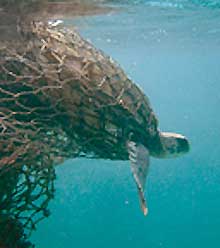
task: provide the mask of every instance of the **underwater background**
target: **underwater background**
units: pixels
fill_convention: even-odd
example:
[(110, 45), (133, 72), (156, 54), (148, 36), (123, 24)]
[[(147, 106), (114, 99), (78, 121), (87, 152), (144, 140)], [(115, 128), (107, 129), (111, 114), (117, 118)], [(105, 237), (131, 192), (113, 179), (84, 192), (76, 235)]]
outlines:
[(161, 130), (181, 133), (187, 136), (192, 144), (190, 153), (180, 158), (165, 160), (151, 159), (150, 173), (148, 177), (146, 195), (149, 207), (149, 216), (144, 217), (140, 209), (135, 185), (130, 172), (129, 162), (85, 159), (75, 159), (67, 161), (56, 169), (57, 174), (55, 199), (50, 203), (51, 216), (39, 223), (37, 230), (33, 234), (31, 240), (40, 248), (52, 247), (57, 248), (78, 247), (82, 248), (89, 247), (110, 247), (189, 248), (216, 248), (220, 247), (220, 63), (220, 1), (185, 0), (173, 1), (113, 1), (112, 6), (120, 7), (120, 11), (116, 11), (103, 15), (66, 20), (65, 24), (70, 28), (76, 25), (83, 36), (112, 57), (121, 65), (134, 82), (138, 84), (149, 98), (154, 111), (158, 117)]

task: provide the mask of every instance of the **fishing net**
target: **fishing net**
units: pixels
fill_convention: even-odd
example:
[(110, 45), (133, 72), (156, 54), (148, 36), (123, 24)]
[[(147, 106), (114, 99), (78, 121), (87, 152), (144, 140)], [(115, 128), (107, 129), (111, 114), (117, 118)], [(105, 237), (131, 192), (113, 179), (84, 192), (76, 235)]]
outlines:
[[(58, 70), (56, 62), (49, 64), (45, 61), (38, 61), (39, 56), (38, 51), (41, 47), (34, 43), (39, 41), (35, 35), (26, 30), (22, 37), (25, 38), (17, 43), (8, 41), (0, 43), (0, 151), (0, 247), (31, 247), (31, 244), (25, 240), (39, 221), (49, 215), (48, 204), (50, 200), (54, 197), (54, 182), (55, 176), (54, 165), (61, 163), (66, 158), (76, 156), (78, 150), (76, 146), (66, 133), (61, 124), (69, 122), (66, 113), (58, 106), (62, 100), (58, 98), (52, 101), (48, 91), (61, 89), (62, 85), (54, 74)], [(41, 40), (40, 45), (46, 45)]]
[[(0, 42), (0, 247), (31, 247), (30, 243), (26, 242), (26, 237), (36, 226), (39, 221), (49, 215), (48, 205), (50, 200), (54, 197), (54, 182), (55, 176), (54, 165), (62, 163), (65, 159), (80, 156), (88, 156), (112, 159), (129, 159), (125, 146), (128, 135), (134, 128), (139, 137), (143, 137), (143, 143), (149, 141), (148, 147), (159, 142), (152, 140), (153, 134), (157, 134), (157, 121), (150, 107), (148, 100), (113, 61), (80, 37), (74, 30), (60, 29), (39, 21), (24, 22), (20, 19), (19, 25), (16, 29), (16, 39), (10, 40), (10, 34), (6, 35)], [(145, 128), (149, 128), (149, 132), (145, 132)]]
[[(27, 235), (34, 229), (39, 221), (49, 215), (48, 204), (54, 195), (54, 184), (55, 174), (53, 165), (61, 163), (66, 158), (77, 156), (80, 152), (80, 148), (83, 144), (76, 143), (79, 138), (74, 132), (70, 134), (73, 125), (80, 127), (85, 122), (72, 122), (78, 112), (77, 108), (85, 99), (80, 99), (86, 89), (80, 86), (80, 74), (71, 74), (63, 69), (64, 58), (57, 54), (55, 44), (60, 42), (63, 49), (69, 42), (63, 34), (49, 28), (42, 23), (32, 23), (31, 27), (24, 24), (21, 35), (22, 39), (18, 43), (7, 41), (1, 43), (0, 52), (0, 245), (8, 247), (28, 247), (32, 245), (26, 241)], [(70, 86), (74, 81), (76, 90), (74, 95)], [(72, 113), (67, 113), (66, 109), (70, 109)], [(68, 134), (65, 130), (70, 130)]]

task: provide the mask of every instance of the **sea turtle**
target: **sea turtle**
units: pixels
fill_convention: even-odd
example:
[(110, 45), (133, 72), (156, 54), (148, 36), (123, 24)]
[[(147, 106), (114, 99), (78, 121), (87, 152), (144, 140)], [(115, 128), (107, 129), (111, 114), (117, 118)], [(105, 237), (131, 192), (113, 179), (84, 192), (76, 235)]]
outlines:
[[(9, 106), (19, 114), (8, 114), (9, 110), (5, 111), (5, 116), (12, 119), (7, 122), (2, 119), (4, 135), (7, 131), (14, 132), (9, 124), (24, 121), (26, 130), (21, 130), (20, 140), (34, 140), (34, 144), (38, 144), (39, 150), (46, 141), (50, 149), (44, 149), (44, 156), (51, 156), (47, 161), (62, 157), (66, 158), (72, 154), (76, 156), (91, 156), (95, 158), (105, 158), (115, 160), (130, 160), (132, 173), (137, 187), (142, 210), (145, 216), (148, 212), (144, 192), (146, 179), (149, 167), (149, 156), (162, 158), (179, 156), (189, 151), (189, 143), (186, 137), (178, 134), (161, 132), (158, 128), (158, 122), (147, 98), (141, 89), (129, 79), (119, 65), (110, 57), (106, 55), (80, 36), (75, 30), (71, 31), (64, 28), (57, 27), (53, 24), (48, 25), (42, 22), (32, 22), (30, 26), (23, 28), (21, 34), (24, 41), (12, 49), (2, 49), (3, 56), (8, 60), (2, 63), (2, 78), (15, 81), (13, 90), (1, 82), (1, 92), (6, 100), (8, 96), (15, 101), (3, 106)], [(34, 157), (38, 148), (31, 148), (32, 142), (27, 141), (28, 146), (19, 150), (26, 154), (30, 153), (31, 161), (35, 161)], [(47, 141), (54, 138), (55, 130), (59, 129), (65, 133), (64, 137), (58, 133), (56, 141)], [(3, 151), (0, 161), (11, 161), (6, 150), (7, 160)], [(74, 153), (70, 152), (69, 140), (74, 141)], [(48, 111), (42, 111), (41, 102), (43, 107), (50, 106)], [(35, 125), (36, 122), (36, 128), (30, 127), (31, 131), (27, 133), (30, 124)], [(19, 69), (19, 73), (14, 69), (16, 65)], [(18, 126), (15, 135), (19, 135)], [(11, 150), (16, 149), (10, 144)], [(34, 135), (35, 128), (38, 132)], [(61, 119), (57, 113), (61, 113)], [(8, 77), (3, 75), (8, 73)], [(14, 76), (17, 72), (19, 76)], [(9, 90), (13, 92), (8, 94)]]
[[(74, 74), (80, 71), (81, 79), (80, 84), (85, 84), (84, 79), (86, 82), (86, 90), (80, 98), (80, 104), (77, 104), (77, 100), (73, 99), (74, 104), (71, 104), (77, 106), (78, 113), (74, 120), (75, 131), (78, 127), (78, 132), (81, 138), (86, 141), (86, 145), (85, 153), (91, 151), (95, 157), (114, 159), (130, 160), (131, 169), (137, 188), (142, 211), (147, 216), (148, 210), (144, 194), (144, 190), (150, 162), (150, 156), (161, 158), (169, 158), (176, 157), (188, 152), (190, 147), (186, 137), (175, 133), (161, 132), (158, 127), (158, 121), (151, 107), (148, 99), (140, 88), (129, 79), (119, 65), (110, 57), (106, 55), (81, 37), (74, 31), (71, 36), (72, 43), (70, 47), (74, 47), (74, 59), (70, 62), (67, 58), (66, 68)], [(60, 54), (59, 48), (56, 44), (56, 52)], [(71, 52), (66, 54), (66, 58), (72, 56)]]

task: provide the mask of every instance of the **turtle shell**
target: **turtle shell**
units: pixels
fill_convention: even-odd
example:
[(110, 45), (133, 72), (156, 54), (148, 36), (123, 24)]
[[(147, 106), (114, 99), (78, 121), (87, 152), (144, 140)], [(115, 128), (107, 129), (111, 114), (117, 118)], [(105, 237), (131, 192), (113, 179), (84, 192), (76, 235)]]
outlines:
[[(62, 146), (58, 145), (55, 157), (60, 162), (60, 156), (64, 158), (83, 154), (97, 157), (115, 159), (128, 159), (126, 144), (130, 134), (133, 133), (133, 138), (147, 147), (151, 154), (158, 153), (161, 149), (157, 120), (152, 110), (148, 99), (137, 85), (132, 82), (126, 75), (119, 65), (101, 51), (95, 48), (75, 31), (53, 28), (44, 23), (32, 22), (28, 29), (25, 25), (22, 35), (23, 39), (22, 45), (13, 45), (13, 50), (8, 44), (1, 49), (2, 57), (9, 59), (2, 61), (1, 73), (13, 86), (13, 90), (9, 84), (5, 85), (1, 84), (2, 89), (1, 93), (3, 98), (10, 95), (10, 105), (7, 101), (3, 104), (7, 106), (5, 116), (10, 112), (17, 113), (9, 116), (17, 121), (17, 117), (24, 122), (27, 128), (31, 128), (30, 139), (45, 136), (49, 139), (47, 133), (53, 131), (68, 139), (67, 145)], [(61, 144), (59, 139), (51, 143), (49, 141), (48, 149), (53, 149), (54, 144)], [(35, 135), (33, 129), (40, 130), (41, 135)], [(29, 115), (23, 110), (29, 110)]]

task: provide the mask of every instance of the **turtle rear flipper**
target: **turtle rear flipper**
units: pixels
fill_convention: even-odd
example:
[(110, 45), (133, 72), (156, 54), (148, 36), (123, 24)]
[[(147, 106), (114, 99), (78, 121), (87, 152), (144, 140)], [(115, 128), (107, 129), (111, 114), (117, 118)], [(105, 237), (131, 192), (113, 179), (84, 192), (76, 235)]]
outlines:
[(146, 182), (146, 178), (148, 173), (149, 165), (149, 152), (147, 148), (141, 144), (138, 144), (132, 141), (128, 141), (128, 150), (132, 173), (137, 186), (138, 192), (141, 208), (145, 216), (148, 212), (147, 204), (146, 200), (144, 196), (144, 191)]

